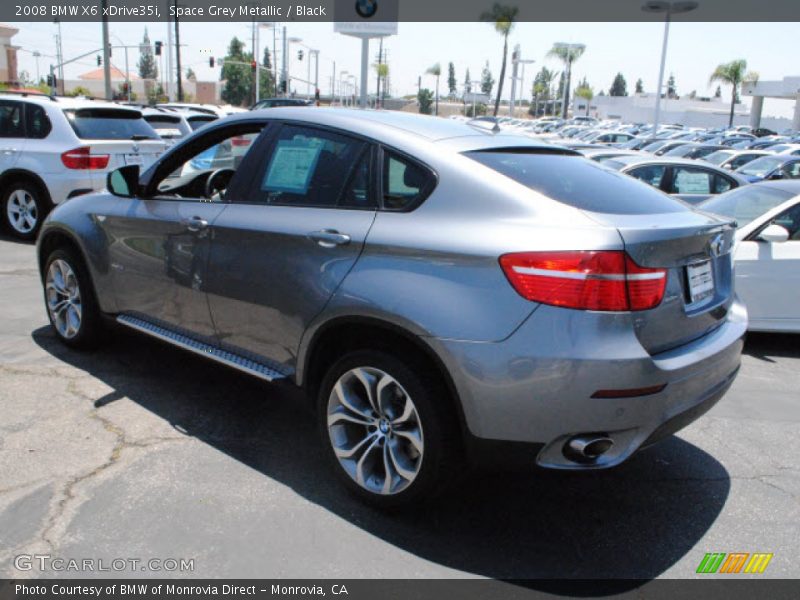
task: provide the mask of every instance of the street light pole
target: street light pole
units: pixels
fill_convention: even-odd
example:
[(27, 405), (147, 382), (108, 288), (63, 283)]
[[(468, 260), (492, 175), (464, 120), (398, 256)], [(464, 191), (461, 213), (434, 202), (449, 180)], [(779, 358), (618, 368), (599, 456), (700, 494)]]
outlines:
[(107, 0), (102, 0), (101, 4), (103, 13), (102, 22), (103, 57), (104, 84), (105, 90), (105, 96), (106, 100), (112, 100), (113, 98), (111, 82), (110, 61), (110, 51), (109, 34), (108, 19), (106, 15), (108, 5)]
[(654, 123), (650, 136), (652, 140), (656, 137), (660, 118), (661, 96), (667, 51), (670, 24), (672, 14), (678, 14), (687, 13), (697, 8), (699, 3), (692, 1), (686, 1), (670, 2), (659, 0), (654, 0), (646, 3), (641, 7), (644, 12), (655, 13), (665, 13), (665, 23), (661, 57), (656, 95), (656, 100), (654, 116)]

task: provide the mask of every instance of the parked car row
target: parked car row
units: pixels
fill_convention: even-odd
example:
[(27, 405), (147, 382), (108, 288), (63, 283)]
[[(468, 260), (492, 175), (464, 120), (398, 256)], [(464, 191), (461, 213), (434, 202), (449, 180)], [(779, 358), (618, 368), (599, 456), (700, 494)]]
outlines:
[(108, 173), (123, 165), (149, 166), (167, 149), (199, 128), (221, 117), (244, 110), (231, 107), (197, 104), (161, 104), (154, 107), (132, 103), (115, 103), (80, 97), (57, 97), (40, 94), (0, 92), (0, 204), (2, 225), (13, 235), (22, 239), (34, 239), (46, 215), (57, 205), (72, 197), (102, 189)]

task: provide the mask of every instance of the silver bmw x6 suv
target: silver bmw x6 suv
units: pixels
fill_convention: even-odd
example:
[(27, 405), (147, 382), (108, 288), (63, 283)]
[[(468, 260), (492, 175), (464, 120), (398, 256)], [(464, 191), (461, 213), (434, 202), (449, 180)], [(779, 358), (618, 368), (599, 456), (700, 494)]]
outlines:
[(568, 150), (450, 120), (391, 112), (280, 108), (232, 116), (209, 125), (172, 148), (142, 175), (134, 164), (109, 175), (107, 192), (71, 199), (50, 214), (37, 244), (47, 310), (55, 332), (65, 344), (84, 348), (96, 343), (109, 320), (266, 380), (286, 380), (307, 390), (317, 403), (321, 433), (330, 462), (346, 486), (363, 498), (385, 507), (416, 502), (433, 495), (453, 471), (453, 464), (496, 442), (522, 442), (532, 462), (547, 468), (585, 470), (616, 466), (640, 448), (676, 431), (708, 410), (730, 387), (739, 366), (747, 315), (731, 289), (733, 223), (696, 211), (641, 182), (609, 170)]

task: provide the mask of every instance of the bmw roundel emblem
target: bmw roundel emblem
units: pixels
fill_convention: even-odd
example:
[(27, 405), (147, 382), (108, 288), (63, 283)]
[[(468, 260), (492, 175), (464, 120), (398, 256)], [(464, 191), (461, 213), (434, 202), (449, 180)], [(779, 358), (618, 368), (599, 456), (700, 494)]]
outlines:
[(377, 8), (377, 0), (356, 0), (355, 7), (357, 14), (363, 18), (370, 18), (376, 14)]

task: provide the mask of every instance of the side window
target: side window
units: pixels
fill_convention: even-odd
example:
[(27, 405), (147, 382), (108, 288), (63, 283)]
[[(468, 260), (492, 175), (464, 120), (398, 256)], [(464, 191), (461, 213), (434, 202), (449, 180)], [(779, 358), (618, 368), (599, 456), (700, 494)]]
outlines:
[(630, 170), (627, 174), (643, 181), (651, 185), (652, 186), (660, 189), (666, 167), (662, 165), (650, 165)]
[[(262, 124), (253, 124), (248, 126), (217, 131), (210, 135), (198, 138), (183, 147), (183, 151), (175, 155), (172, 160), (160, 166), (150, 185), (157, 195), (165, 199), (172, 198), (201, 201), (221, 201), (224, 197), (229, 183), (233, 180), (238, 168), (261, 133)], [(225, 170), (217, 174), (211, 186), (207, 185), (212, 174), (221, 169)]]
[(267, 204), (326, 207), (334, 207), (340, 204), (349, 206), (366, 205), (370, 202), (368, 191), (369, 169), (366, 157), (367, 143), (336, 133), (301, 126), (285, 125), (279, 132), (268, 158), (257, 179), (257, 201)]
[(405, 210), (412, 207), (425, 197), (432, 189), (435, 183), (434, 179), (431, 173), (419, 165), (391, 151), (384, 150), (383, 178), (383, 205), (386, 210)]
[(28, 138), (41, 139), (46, 138), (52, 129), (50, 121), (45, 111), (41, 106), (29, 103), (26, 103), (25, 110), (26, 132)]
[(736, 187), (733, 182), (729, 179), (718, 174), (714, 176), (714, 182), (713, 193), (716, 194), (724, 193), (725, 192)]
[(783, 173), (786, 178), (795, 179), (800, 178), (800, 161), (785, 165), (782, 169)]
[(786, 228), (789, 232), (789, 239), (795, 241), (800, 241), (800, 204), (795, 204), (795, 205), (776, 217), (772, 222), (772, 224), (780, 225)]
[(370, 189), (370, 165), (371, 153), (368, 148), (363, 153), (352, 173), (349, 181), (339, 201), (339, 206), (353, 208), (373, 209), (377, 208), (377, 203)]
[(20, 138), (24, 137), (24, 125), (22, 115), (22, 105), (20, 102), (0, 100), (0, 138)]
[(689, 168), (675, 167), (671, 193), (676, 194), (685, 194), (689, 195), (696, 194), (712, 194), (714, 174), (703, 170)]

